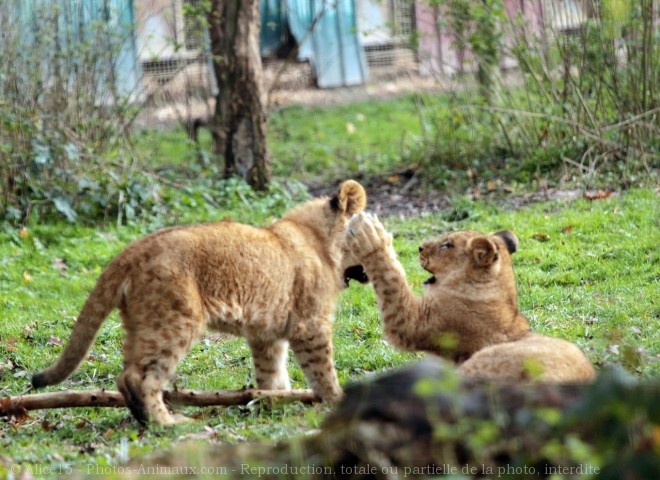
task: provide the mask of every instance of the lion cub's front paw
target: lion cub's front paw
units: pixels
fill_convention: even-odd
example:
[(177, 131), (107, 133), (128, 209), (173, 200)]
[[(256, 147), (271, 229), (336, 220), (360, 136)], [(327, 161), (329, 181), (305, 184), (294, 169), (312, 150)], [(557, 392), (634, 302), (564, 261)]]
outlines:
[(391, 234), (388, 233), (378, 219), (376, 215), (362, 212), (353, 216), (348, 225), (346, 238), (347, 244), (353, 253), (359, 258), (363, 258), (378, 250), (382, 250), (388, 248), (392, 242)]

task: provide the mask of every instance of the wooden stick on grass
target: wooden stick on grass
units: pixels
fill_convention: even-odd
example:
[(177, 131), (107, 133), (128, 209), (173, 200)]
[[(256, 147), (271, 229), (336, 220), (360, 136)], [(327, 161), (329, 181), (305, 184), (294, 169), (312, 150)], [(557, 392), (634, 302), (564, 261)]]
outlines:
[[(66, 390), (68, 391), (22, 395), (0, 398), (0, 416), (23, 412), (28, 410), (79, 407), (126, 407), (124, 399), (120, 392), (105, 390), (83, 391)], [(166, 402), (179, 405), (202, 406), (219, 406), (244, 405), (256, 399), (263, 398), (288, 401), (299, 401), (305, 403), (319, 402), (318, 397), (310, 390), (267, 390), (245, 389), (239, 390), (205, 391), (185, 390), (164, 391), (164, 397)]]

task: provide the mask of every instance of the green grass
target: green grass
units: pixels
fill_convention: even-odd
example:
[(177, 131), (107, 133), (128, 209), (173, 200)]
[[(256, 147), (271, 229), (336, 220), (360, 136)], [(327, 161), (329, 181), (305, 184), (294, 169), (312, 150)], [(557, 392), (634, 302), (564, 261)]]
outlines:
[[(385, 218), (385, 224), (395, 235), (395, 246), (417, 292), (427, 275), (417, 264), (417, 247), (420, 241), (451, 229), (471, 228), (486, 231), (510, 227), (520, 238), (520, 250), (514, 257), (521, 310), (530, 320), (535, 330), (577, 342), (598, 367), (614, 361), (643, 378), (660, 375), (660, 270), (658, 194), (650, 190), (633, 190), (608, 200), (542, 203), (514, 211), (489, 203), (458, 202), (468, 218), (451, 223), (443, 213), (406, 220)], [(153, 227), (143, 224), (131, 227), (96, 229), (60, 224), (33, 227), (22, 233), (7, 226), (0, 234), (0, 396), (23, 394), (28, 390), (29, 374), (50, 364), (62, 350), (57, 341), (68, 339), (75, 316), (104, 265), (130, 241)], [(277, 405), (255, 405), (248, 407), (214, 408), (186, 408), (184, 413), (197, 416), (195, 423), (166, 430), (141, 432), (126, 410), (92, 408), (34, 411), (29, 418), (0, 424), (0, 477), (8, 472), (2, 465), (18, 464), (37, 473), (40, 467), (66, 464), (83, 473), (92, 465), (107, 466), (171, 445), (182, 438), (234, 443), (262, 439), (284, 438), (314, 428), (327, 410), (327, 406)], [(372, 287), (353, 284), (339, 298), (335, 329), (336, 365), (343, 384), (412, 360), (419, 356), (397, 352), (383, 341)], [(181, 364), (176, 385), (181, 388), (206, 389), (240, 388), (252, 382), (251, 359), (243, 339), (213, 341), (207, 338), (197, 344)], [(121, 369), (121, 329), (115, 314), (104, 325), (90, 355), (70, 380), (47, 390), (114, 388), (114, 379)], [(253, 203), (236, 207), (236, 217), (252, 223), (264, 223), (280, 211), (279, 204), (269, 211), (267, 205)], [(306, 387), (302, 374), (293, 360), (289, 365), (294, 387)], [(214, 208), (203, 208), (205, 220), (213, 217)], [(68, 268), (59, 270), (60, 258)]]
[(269, 147), (272, 153), (275, 174), (309, 176), (321, 176), (325, 178), (335, 178), (358, 173), (382, 173), (398, 167), (407, 147), (422, 133), (415, 97), (411, 95), (389, 101), (367, 102), (329, 108), (309, 107), (289, 107), (273, 113), (269, 118)]
[[(488, 182), (500, 182), (511, 188), (529, 188), (529, 184), (542, 180), (553, 185), (561, 182), (588, 188), (651, 187), (657, 183), (658, 165), (655, 144), (648, 145), (646, 161), (631, 151), (625, 159), (608, 157), (588, 172), (574, 164), (581, 164), (590, 153), (583, 134), (570, 131), (555, 132), (551, 143), (546, 145), (540, 140), (543, 130), (559, 128), (547, 120), (520, 115), (496, 114), (473, 107), (478, 102), (472, 89), (463, 91), (425, 94), (416, 93), (389, 100), (370, 100), (365, 102), (321, 107), (288, 106), (270, 113), (268, 117), (268, 148), (275, 178), (331, 180), (364, 174), (384, 175), (414, 168), (424, 187), (464, 191), (477, 185), (485, 187)], [(146, 168), (166, 168), (174, 166), (179, 170), (191, 169), (195, 177), (211, 163), (211, 137), (207, 131), (201, 130), (200, 144), (204, 162), (200, 166), (195, 145), (188, 139), (186, 131), (181, 126), (168, 130), (145, 130), (137, 134), (135, 140), (135, 157), (142, 160)], [(525, 88), (510, 88), (496, 106), (519, 112), (530, 110), (530, 101), (545, 103)]]
[[(323, 107), (292, 106), (270, 113), (268, 120), (268, 144), (275, 177), (286, 177), (299, 180), (314, 177), (333, 179), (359, 173), (382, 173), (402, 167), (401, 160), (407, 150), (419, 137), (422, 131), (415, 96), (411, 95), (392, 100), (357, 103), (343, 106)], [(135, 140), (138, 158), (143, 158), (150, 167), (167, 167), (173, 165), (187, 168), (197, 161), (195, 147), (182, 127), (171, 130), (147, 130), (137, 133)], [(200, 145), (207, 156), (211, 150), (210, 134), (202, 129), (200, 136)]]

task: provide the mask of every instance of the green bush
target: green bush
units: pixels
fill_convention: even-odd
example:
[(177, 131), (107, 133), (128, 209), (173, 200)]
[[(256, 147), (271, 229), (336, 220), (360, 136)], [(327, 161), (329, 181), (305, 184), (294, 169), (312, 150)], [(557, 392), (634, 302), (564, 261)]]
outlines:
[[(660, 76), (658, 57), (657, 26), (654, 22), (652, 0), (634, 2), (602, 1), (599, 15), (589, 18), (577, 31), (567, 32), (547, 31), (539, 37), (532, 36), (522, 17), (506, 21), (502, 15), (503, 1), (451, 0), (431, 0), (444, 6), (444, 21), (450, 25), (459, 24), (468, 11), (473, 28), (453, 29), (457, 35), (456, 48), (470, 48), (478, 65), (477, 82), (480, 94), (461, 92), (452, 96), (449, 111), (436, 112), (428, 100), (420, 112), (431, 126), (430, 132), (413, 155), (433, 172), (459, 169), (452, 174), (431, 175), (439, 178), (441, 184), (462, 179), (464, 183), (479, 183), (498, 177), (512, 178), (526, 182), (534, 179), (571, 180), (585, 185), (608, 184), (614, 187), (627, 187), (657, 178), (660, 142), (657, 135), (658, 111), (657, 81)], [(520, 70), (520, 79), (502, 78), (480, 73), (491, 68), (505, 51), (517, 59)]]
[[(37, 2), (1, 2), (0, 7), (0, 63), (3, 67), (0, 77), (0, 220), (26, 223), (31, 215), (60, 215), (73, 222), (79, 213), (106, 210), (113, 196), (121, 197), (119, 176), (129, 178), (131, 161), (119, 166), (100, 162), (99, 157), (119, 146), (127, 149), (128, 124), (132, 117), (126, 97), (118, 92), (115, 80), (115, 66), (126, 38), (125, 31), (108, 21), (109, 12), (103, 11), (100, 19), (87, 22), (73, 21), (71, 15), (82, 13), (83, 5), (66, 7), (65, 3)], [(91, 197), (83, 202), (78, 197), (91, 191)], [(131, 194), (129, 187), (123, 194)]]

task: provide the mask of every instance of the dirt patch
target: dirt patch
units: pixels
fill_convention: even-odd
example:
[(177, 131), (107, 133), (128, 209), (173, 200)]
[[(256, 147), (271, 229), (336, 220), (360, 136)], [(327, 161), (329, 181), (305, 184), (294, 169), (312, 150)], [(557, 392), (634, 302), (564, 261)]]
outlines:
[[(452, 199), (456, 197), (455, 193), (426, 189), (415, 176), (413, 171), (409, 170), (400, 173), (382, 176), (352, 176), (355, 180), (359, 181), (366, 189), (368, 196), (368, 209), (380, 216), (392, 216), (405, 218), (436, 213), (446, 213), (452, 208)], [(531, 204), (544, 201), (559, 200), (570, 201), (580, 198), (585, 198), (593, 200), (611, 196), (617, 194), (612, 192), (585, 192), (581, 190), (560, 189), (542, 186), (537, 191), (521, 194), (514, 194), (502, 189), (495, 189), (483, 192), (479, 189), (475, 189), (466, 196), (471, 200), (489, 200), (506, 207), (518, 209)], [(307, 186), (312, 196), (333, 196), (343, 179), (330, 182), (308, 182)]]
[[(441, 212), (451, 207), (448, 195), (442, 192), (436, 191), (431, 192), (422, 190), (415, 179), (413, 171), (407, 171), (397, 174), (382, 176), (352, 176), (364, 186), (368, 196), (368, 209), (382, 216), (392, 216), (409, 217), (432, 212)], [(306, 184), (312, 196), (331, 196), (335, 194), (339, 185), (343, 179), (331, 182), (311, 182)]]
[(384, 100), (397, 98), (410, 92), (423, 93), (428, 93), (444, 91), (449, 91), (455, 86), (453, 80), (442, 80), (436, 77), (410, 73), (404, 76), (400, 76), (390, 79), (379, 79), (378, 81), (351, 87), (343, 87), (327, 89), (321, 89), (313, 87), (292, 90), (282, 89), (273, 90), (267, 93), (267, 104), (270, 110), (289, 105), (324, 106), (338, 105), (375, 100)]

